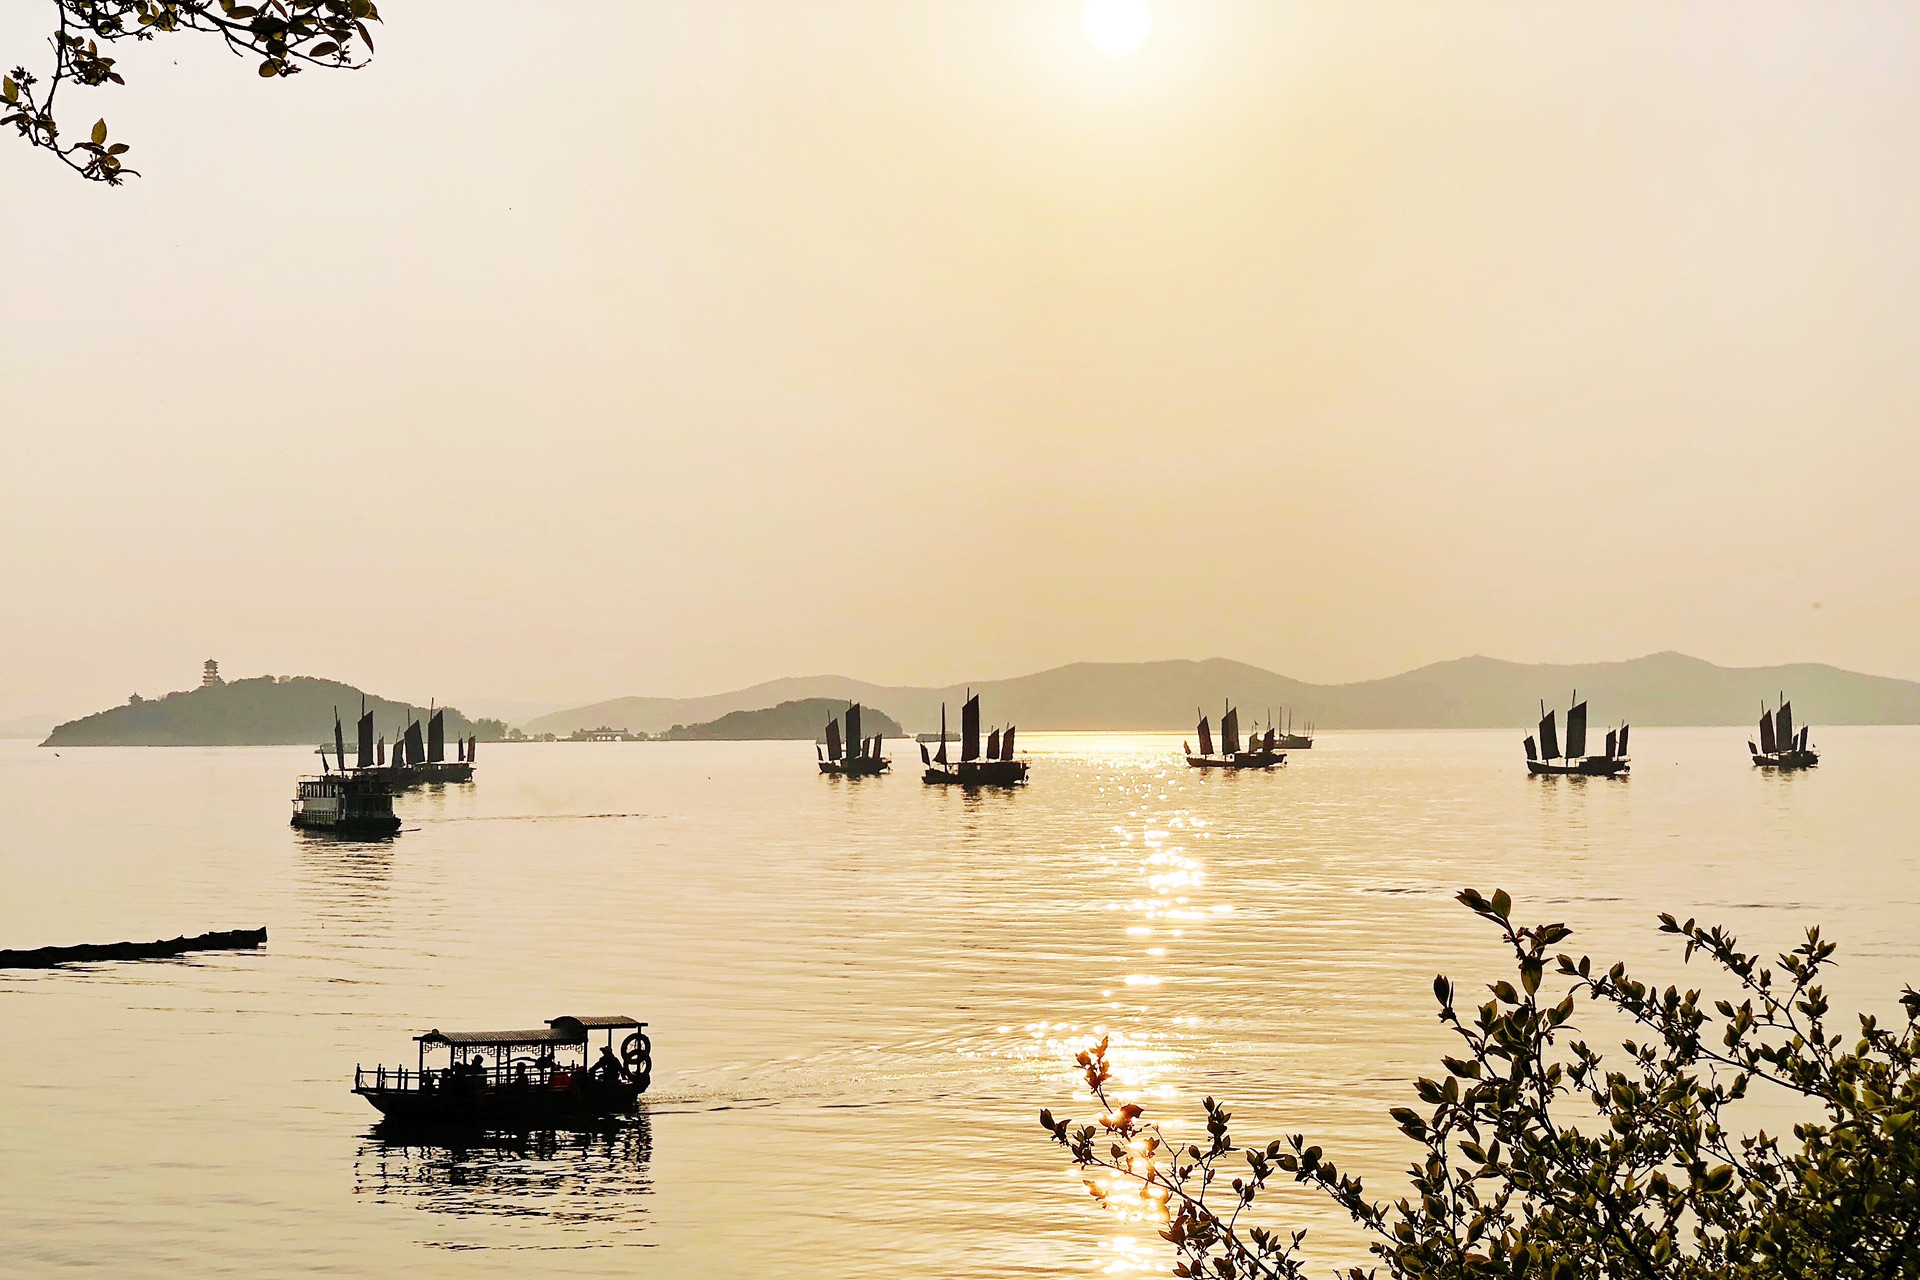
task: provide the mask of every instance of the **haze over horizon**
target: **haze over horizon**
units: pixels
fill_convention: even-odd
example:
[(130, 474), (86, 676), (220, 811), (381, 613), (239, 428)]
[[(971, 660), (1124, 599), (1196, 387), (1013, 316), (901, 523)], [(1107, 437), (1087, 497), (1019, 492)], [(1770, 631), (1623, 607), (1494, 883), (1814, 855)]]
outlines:
[[(390, 693), (568, 705), (628, 694), (690, 696), (814, 672), (929, 686), (1089, 662), (1223, 655), (1314, 683), (1369, 679), (1468, 654), (1572, 664), (1675, 650), (1736, 667), (1803, 661), (1918, 679), (1920, 455), (1920, 10), (1886, 2), (1815, 11), (1785, 4), (1158, 3), (1145, 45), (1111, 58), (1081, 37), (1079, 0), (605, 6), (418, 0), (388, 7), (369, 70), (268, 83), (212, 50), (123, 48), (130, 87), (92, 94), (146, 176), (108, 191), (0, 139), (14, 324), (0, 350), (0, 540), (0, 716), (71, 715), (193, 684), (208, 655), (231, 674), (315, 674)], [(21, 5), (0, 12), (0, 64), (43, 58), (47, 14)], [(583, 66), (584, 41), (624, 55)]]

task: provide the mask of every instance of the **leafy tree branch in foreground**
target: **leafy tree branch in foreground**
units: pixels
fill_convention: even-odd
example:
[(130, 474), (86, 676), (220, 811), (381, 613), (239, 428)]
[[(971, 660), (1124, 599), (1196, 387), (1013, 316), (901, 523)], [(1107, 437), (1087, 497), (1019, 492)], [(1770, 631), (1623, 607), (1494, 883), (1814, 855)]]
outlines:
[(115, 59), (102, 51), (124, 40), (150, 41), (164, 35), (191, 33), (218, 38), (234, 53), (258, 61), (258, 75), (267, 78), (291, 76), (306, 68), (359, 69), (371, 57), (373, 46), (368, 24), (380, 21), (374, 0), (261, 0), (256, 5), (229, 0), (50, 0), (57, 24), (50, 36), (54, 68), (44, 81), (20, 65), (0, 79), (0, 126), (10, 125), (31, 146), (46, 149), (85, 178), (115, 185), (138, 173), (124, 164), (128, 144), (110, 140), (105, 118), (99, 119), (81, 141), (68, 140), (56, 116), (56, 101), (64, 85), (93, 88), (124, 84)]
[[(1460, 1056), (1444, 1056), (1442, 1074), (1416, 1082), (1419, 1107), (1394, 1107), (1391, 1117), (1417, 1148), (1406, 1196), (1379, 1202), (1304, 1135), (1249, 1145), (1232, 1136), (1229, 1110), (1207, 1098), (1204, 1139), (1180, 1142), (1115, 1094), (1104, 1041), (1078, 1057), (1102, 1114), (1092, 1125), (1040, 1113), (1103, 1204), (1151, 1214), (1174, 1251), (1176, 1277), (1304, 1277), (1304, 1232), (1254, 1224), (1260, 1194), (1288, 1180), (1326, 1196), (1367, 1234), (1376, 1265), (1334, 1275), (1465, 1280), (1486, 1277), (1605, 1278), (1920, 1277), (1920, 1092), (1914, 1076), (1920, 1040), (1920, 992), (1904, 990), (1905, 1025), (1887, 1028), (1863, 1014), (1842, 1034), (1820, 984), (1836, 948), (1817, 931), (1771, 964), (1741, 951), (1732, 933), (1661, 915), (1661, 931), (1684, 939), (1686, 961), (1704, 956), (1725, 998), (1641, 984), (1620, 963), (1604, 969), (1556, 950), (1572, 933), (1564, 924), (1514, 925), (1508, 894), (1466, 891), (1457, 899), (1498, 931), (1512, 952), (1516, 979), (1490, 983), (1485, 1001), (1463, 1010), (1446, 976), (1433, 983), (1441, 1021), (1460, 1037)], [(1739, 1130), (1732, 1115), (1751, 1092), (1772, 1088), (1801, 1098), (1808, 1116), (1785, 1137)], [(1604, 1055), (1579, 1037), (1577, 1012), (1596, 1003), (1627, 1019), (1633, 1037)]]

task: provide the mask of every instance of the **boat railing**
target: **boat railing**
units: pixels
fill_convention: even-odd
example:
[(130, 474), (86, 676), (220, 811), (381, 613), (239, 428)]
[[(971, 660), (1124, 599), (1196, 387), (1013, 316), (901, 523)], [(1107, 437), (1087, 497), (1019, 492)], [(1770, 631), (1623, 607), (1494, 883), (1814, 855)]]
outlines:
[(476, 1084), (486, 1089), (538, 1088), (564, 1088), (583, 1068), (522, 1062), (468, 1068), (458, 1070), (377, 1065), (371, 1069), (356, 1063), (354, 1082), (355, 1091), (392, 1092), (421, 1092), (424, 1086), (429, 1091), (450, 1087), (472, 1088)]

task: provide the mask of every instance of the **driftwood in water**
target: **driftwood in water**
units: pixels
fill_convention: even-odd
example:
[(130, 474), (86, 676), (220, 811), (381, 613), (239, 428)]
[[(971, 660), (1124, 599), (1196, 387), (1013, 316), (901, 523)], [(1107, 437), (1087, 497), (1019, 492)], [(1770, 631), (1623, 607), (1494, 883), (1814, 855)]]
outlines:
[(67, 947), (45, 947), (27, 950), (0, 950), (0, 968), (47, 968), (68, 963), (166, 958), (192, 951), (250, 949), (262, 946), (267, 940), (267, 931), (263, 928), (255, 930), (232, 930), (144, 943), (87, 944)]

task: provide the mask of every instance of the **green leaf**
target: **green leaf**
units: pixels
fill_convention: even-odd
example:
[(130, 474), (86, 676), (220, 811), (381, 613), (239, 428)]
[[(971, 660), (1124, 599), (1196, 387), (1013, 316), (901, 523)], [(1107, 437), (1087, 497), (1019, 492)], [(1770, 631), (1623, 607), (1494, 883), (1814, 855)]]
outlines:
[(1494, 914), (1504, 921), (1508, 918), (1511, 908), (1511, 899), (1505, 890), (1496, 890), (1492, 899), (1491, 908)]
[(18, 94), (18, 88), (14, 80), (10, 77), (0, 77), (0, 98), (9, 103), (17, 102)]
[(278, 75), (278, 68), (272, 59), (266, 59), (260, 65), (258, 73), (263, 78), (272, 78)]
[(108, 134), (107, 126), (103, 118), (96, 122), (92, 130), (91, 139), (95, 145), (103, 145), (106, 141)]

